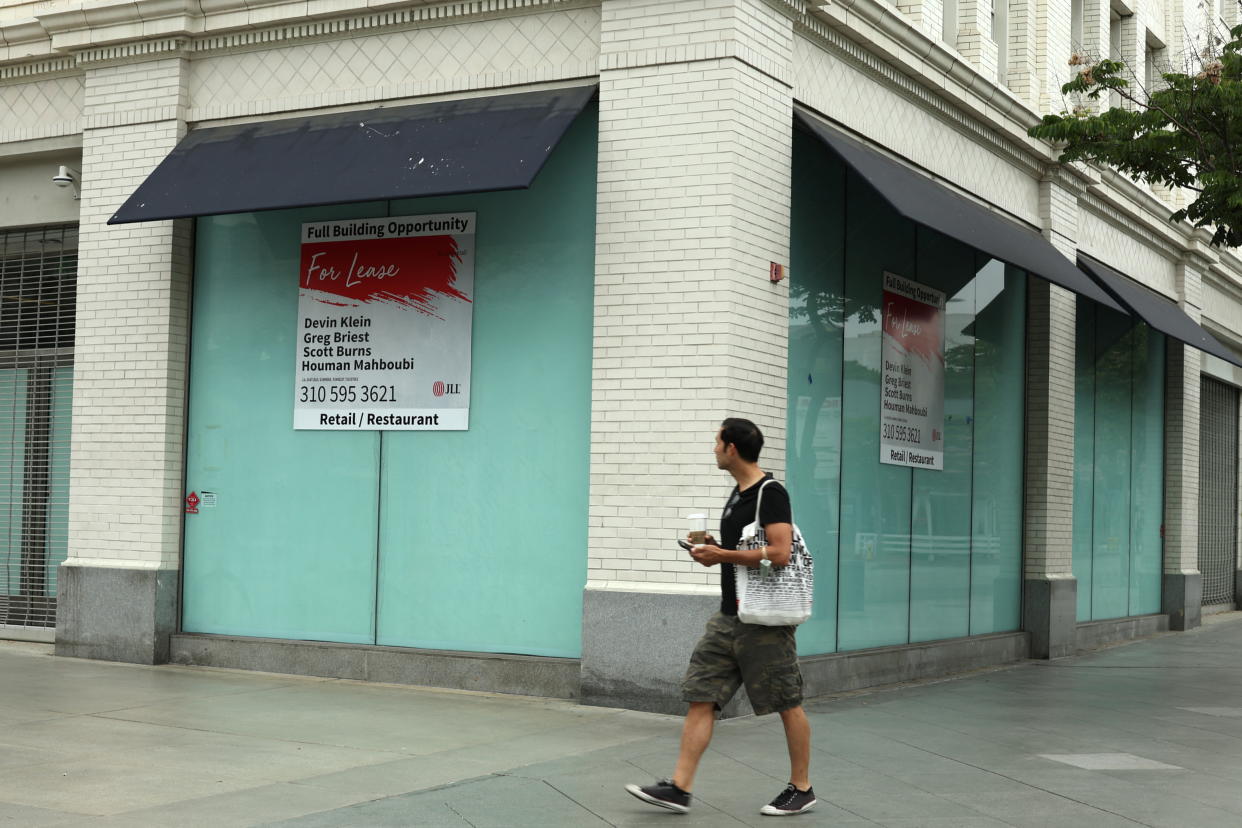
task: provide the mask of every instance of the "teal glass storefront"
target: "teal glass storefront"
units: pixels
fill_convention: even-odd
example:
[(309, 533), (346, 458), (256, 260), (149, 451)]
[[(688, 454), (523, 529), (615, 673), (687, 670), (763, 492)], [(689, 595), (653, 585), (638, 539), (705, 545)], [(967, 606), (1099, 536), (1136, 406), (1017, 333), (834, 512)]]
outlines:
[[(807, 133), (794, 131), (787, 470), (796, 518), (817, 556), (816, 611), (799, 633), (800, 653), (825, 653), (1019, 630), (1021, 602), (1024, 422), (1025, 273), (905, 219)], [(1144, 323), (1080, 297), (1077, 304), (1073, 565), (1079, 622), (1157, 613), (1161, 606), (1165, 338)], [(887, 270), (945, 292), (945, 466), (942, 472), (879, 464), (881, 275)]]
[[(592, 104), (577, 118), (529, 190), (207, 217), (197, 223), (187, 447), (187, 490), (214, 493), (216, 503), (185, 520), (183, 629), (192, 632), (571, 657), (579, 655), (587, 525), (597, 114)], [(292, 425), (300, 227), (303, 222), (466, 211), (477, 213), (469, 431), (294, 431)]]
[(1077, 304), (1074, 515), (1073, 522), (1073, 572), (1077, 582), (1077, 615), (1080, 622), (1154, 613), (1161, 609), (1162, 558), (1165, 337), (1146, 325), (1083, 298)]
[[(817, 556), (816, 613), (799, 631), (799, 650), (806, 655), (1017, 630), (1020, 616), (1026, 274), (900, 216), (867, 185), (806, 134), (794, 132), (788, 395), (787, 471), (796, 519)], [(879, 463), (881, 275), (887, 270), (946, 293), (944, 470), (938, 472)]]

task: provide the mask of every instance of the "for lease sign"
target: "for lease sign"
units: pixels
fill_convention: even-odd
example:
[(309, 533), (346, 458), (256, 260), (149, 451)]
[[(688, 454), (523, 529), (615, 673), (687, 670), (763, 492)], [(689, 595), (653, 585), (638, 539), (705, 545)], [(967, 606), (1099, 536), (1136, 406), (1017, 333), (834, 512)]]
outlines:
[(885, 272), (883, 276), (882, 313), (882, 386), (880, 420), (880, 462), (943, 471), (944, 385), (944, 329), (945, 293), (893, 274)]
[(464, 430), (468, 428), (474, 269), (475, 213), (459, 213), (308, 223), (302, 226), (300, 263), (294, 422), (294, 429), (415, 430)]

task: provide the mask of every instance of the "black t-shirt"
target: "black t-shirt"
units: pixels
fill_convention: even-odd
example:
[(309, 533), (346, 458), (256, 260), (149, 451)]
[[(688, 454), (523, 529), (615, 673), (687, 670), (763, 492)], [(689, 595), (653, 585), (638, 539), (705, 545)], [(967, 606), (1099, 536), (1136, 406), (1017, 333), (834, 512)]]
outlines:
[[(722, 513), (719, 546), (727, 550), (736, 550), (744, 527), (755, 521), (756, 497), (764, 481), (773, 479), (772, 474), (766, 474), (764, 478), (740, 493), (735, 486)], [(792, 523), (792, 512), (788, 493), (780, 483), (774, 481), (765, 487), (761, 504), (760, 524), (764, 526), (779, 523)], [(737, 615), (737, 602), (734, 564), (721, 564), (721, 613), (732, 616)]]

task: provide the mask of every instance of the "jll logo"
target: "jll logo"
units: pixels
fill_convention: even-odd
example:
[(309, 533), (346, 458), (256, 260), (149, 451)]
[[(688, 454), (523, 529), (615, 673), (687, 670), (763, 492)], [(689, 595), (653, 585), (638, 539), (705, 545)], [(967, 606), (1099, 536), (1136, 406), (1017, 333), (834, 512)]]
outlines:
[(446, 395), (455, 395), (461, 393), (460, 384), (456, 383), (451, 383), (447, 384), (441, 381), (437, 381), (433, 383), (432, 390), (434, 396), (438, 397)]

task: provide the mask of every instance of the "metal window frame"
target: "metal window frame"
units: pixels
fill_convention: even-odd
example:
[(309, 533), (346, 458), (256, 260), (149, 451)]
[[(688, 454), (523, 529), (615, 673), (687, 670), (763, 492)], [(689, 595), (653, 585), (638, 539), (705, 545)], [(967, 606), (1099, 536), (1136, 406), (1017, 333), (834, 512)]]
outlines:
[(45, 630), (55, 626), (57, 597), (48, 569), (52, 561), (50, 520), (57, 515), (67, 517), (68, 498), (56, 498), (56, 487), (68, 481), (56, 479), (52, 452), (69, 446), (54, 446), (57, 385), (54, 371), (74, 364), (73, 340), (76, 314), (78, 224), (61, 225), (0, 229), (0, 314), (5, 322), (0, 338), (0, 369), (27, 372), (21, 382), (22, 411), (16, 380), (8, 399), (0, 398), (0, 405), (9, 404), (14, 420), (22, 423), (20, 440), (15, 429), (7, 437), (8, 467), (0, 469), (0, 483), (7, 477), (7, 490), (0, 488), (0, 509), (7, 509), (9, 529), (0, 550), (0, 562), (4, 568), (3, 591), (0, 595), (0, 630)]

